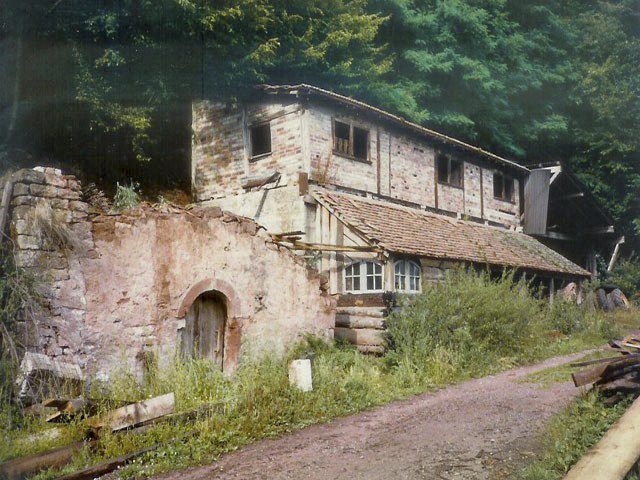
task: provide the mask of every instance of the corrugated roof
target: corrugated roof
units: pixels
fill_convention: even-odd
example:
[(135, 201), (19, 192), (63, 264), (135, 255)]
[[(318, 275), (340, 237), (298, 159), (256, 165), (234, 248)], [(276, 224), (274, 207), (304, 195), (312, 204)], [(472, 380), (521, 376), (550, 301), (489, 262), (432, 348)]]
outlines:
[(319, 190), (313, 196), (340, 219), (353, 228), (371, 242), (379, 245), (389, 251), (441, 259), (459, 260), (494, 265), (520, 268), (589, 277), (590, 273), (526, 234), (506, 229), (453, 218), (391, 203), (340, 193)]
[(370, 112), (395, 123), (402, 127), (413, 131), (421, 135), (427, 136), (443, 142), (448, 143), (480, 155), (510, 168), (523, 172), (529, 172), (528, 168), (521, 165), (475, 146), (466, 143), (409, 121), (378, 108), (365, 103), (337, 93), (307, 84), (300, 84), (296, 85), (259, 85), (257, 88), (267, 93), (308, 94), (314, 94), (348, 105)]

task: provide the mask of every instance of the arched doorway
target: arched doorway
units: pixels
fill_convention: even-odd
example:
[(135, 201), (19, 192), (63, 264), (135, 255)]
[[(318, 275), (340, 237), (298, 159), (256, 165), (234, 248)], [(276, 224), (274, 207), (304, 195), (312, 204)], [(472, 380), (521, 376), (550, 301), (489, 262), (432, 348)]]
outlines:
[(222, 293), (214, 291), (209, 291), (201, 294), (193, 301), (185, 317), (185, 324), (181, 340), (182, 351), (185, 356), (190, 356), (209, 359), (222, 370), (223, 366), (225, 347), (225, 332), (227, 321), (226, 299)]

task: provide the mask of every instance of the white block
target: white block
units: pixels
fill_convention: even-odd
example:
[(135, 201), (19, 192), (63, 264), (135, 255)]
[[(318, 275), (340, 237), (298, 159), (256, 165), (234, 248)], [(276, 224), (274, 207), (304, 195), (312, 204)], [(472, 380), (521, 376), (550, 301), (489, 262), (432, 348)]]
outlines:
[(312, 391), (313, 388), (312, 381), (311, 361), (307, 359), (302, 359), (298, 360), (293, 360), (289, 366), (289, 384), (295, 386), (305, 392)]

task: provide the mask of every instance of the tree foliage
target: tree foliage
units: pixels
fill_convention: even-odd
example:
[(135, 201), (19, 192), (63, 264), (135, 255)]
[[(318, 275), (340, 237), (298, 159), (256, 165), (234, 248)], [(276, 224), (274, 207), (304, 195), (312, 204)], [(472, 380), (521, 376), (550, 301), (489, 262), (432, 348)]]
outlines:
[(27, 146), (30, 150), (73, 161), (103, 176), (124, 180), (134, 170), (144, 174), (161, 172), (168, 177), (179, 176), (188, 157), (190, 99), (201, 97), (232, 99), (257, 83), (310, 83), (362, 98), (410, 119), (526, 164), (565, 160), (630, 233), (640, 227), (637, 193), (640, 183), (640, 4), (635, 0), (239, 0), (9, 0), (0, 6), (1, 71), (5, 76), (0, 93), (0, 141), (3, 146)]

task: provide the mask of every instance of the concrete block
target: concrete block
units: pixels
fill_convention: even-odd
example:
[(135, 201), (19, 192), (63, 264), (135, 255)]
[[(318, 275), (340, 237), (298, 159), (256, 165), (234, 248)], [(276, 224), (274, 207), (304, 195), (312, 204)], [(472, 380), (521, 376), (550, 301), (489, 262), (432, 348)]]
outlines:
[(32, 352), (26, 352), (21, 363), (16, 383), (18, 387), (18, 397), (24, 401), (33, 401), (55, 393), (56, 389), (61, 388), (65, 384), (70, 384), (80, 388), (85, 380), (79, 365), (55, 360), (44, 354)]
[(289, 379), (290, 385), (294, 386), (305, 392), (313, 391), (312, 380), (311, 360), (307, 359), (292, 360), (289, 366)]

